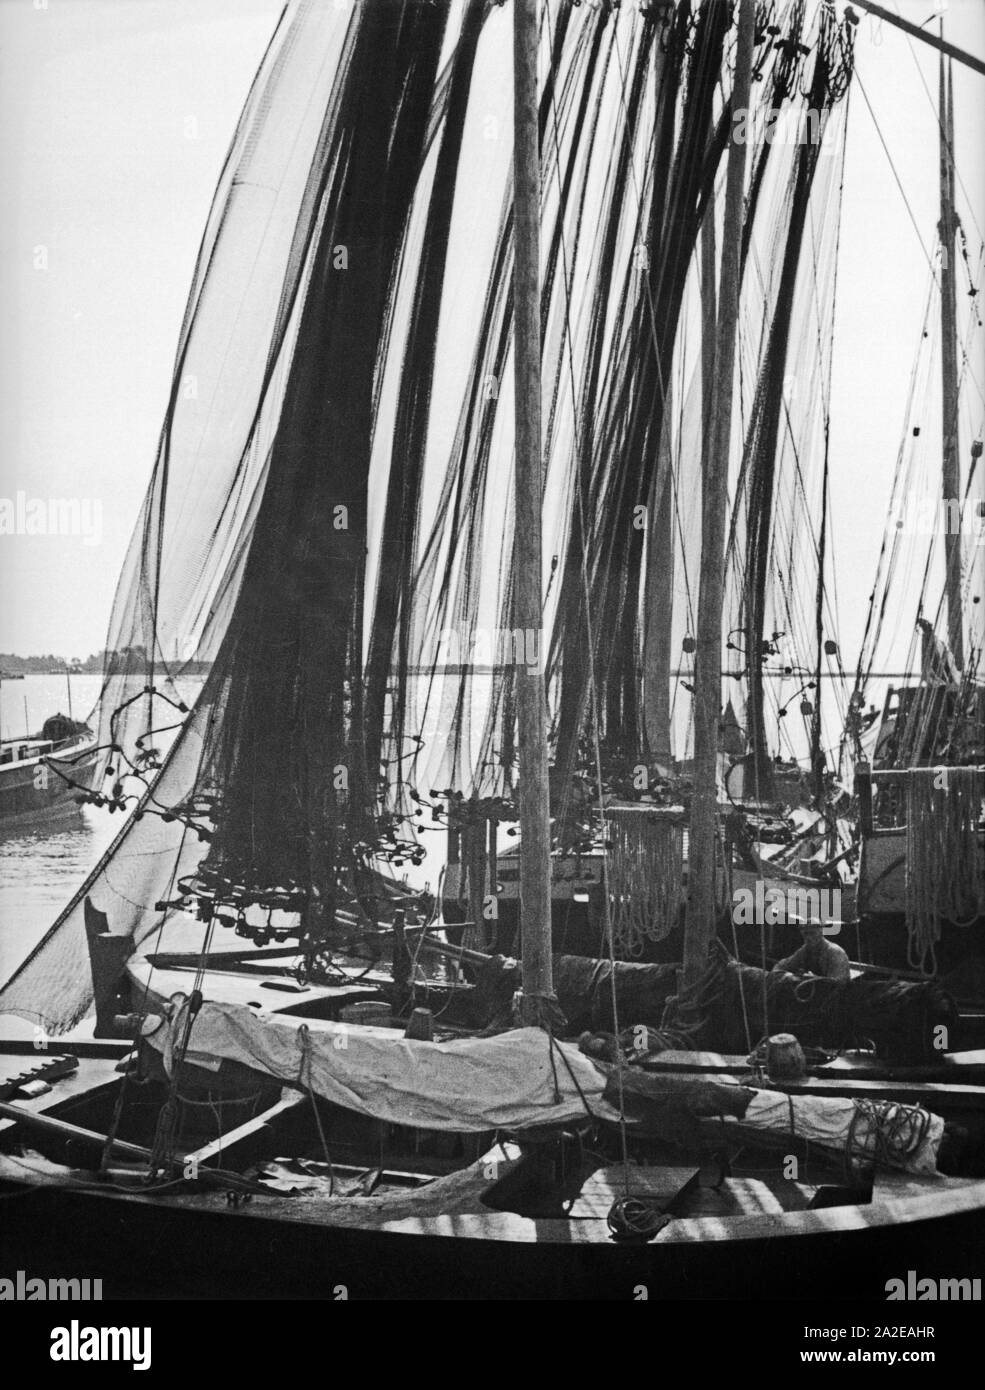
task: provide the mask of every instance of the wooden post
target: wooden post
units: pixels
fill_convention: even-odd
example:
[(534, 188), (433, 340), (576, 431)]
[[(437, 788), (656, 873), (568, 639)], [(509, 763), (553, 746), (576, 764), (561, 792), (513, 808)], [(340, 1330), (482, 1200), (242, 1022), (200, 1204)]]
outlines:
[[(523, 633), (537, 633), (537, 651), (542, 653), (542, 515), (540, 286), (539, 278), (540, 163), (537, 82), (538, 0), (514, 0), (514, 211), (515, 233), (514, 295), (515, 334), (515, 623)], [(543, 672), (519, 665), (517, 683), (520, 825), (521, 838), (520, 895), (522, 961), (523, 1023), (536, 1024), (543, 1017), (543, 1001), (553, 996), (551, 941), (550, 852), (546, 701)]]
[[(709, 445), (703, 459), (702, 508), (702, 550), (697, 625), (694, 713), (694, 772), (689, 843), (687, 911), (684, 950), (683, 987), (694, 986), (706, 970), (709, 948), (716, 931), (715, 884), (719, 726), (721, 707), (721, 636), (724, 577), (724, 552), (735, 352), (739, 301), (741, 237), (746, 156), (745, 142), (736, 142), (734, 136), (729, 150), (723, 227), (718, 328), (716, 336), (715, 396), (712, 405)], [(754, 0), (740, 0), (731, 108), (733, 115), (749, 105), (755, 14)]]
[(955, 236), (952, 91), (949, 66), (942, 55), (939, 62), (940, 236), (941, 248), (942, 404), (942, 486), (944, 525), (945, 585), (948, 645), (958, 670), (964, 670), (961, 588), (960, 469), (958, 451), (958, 403), (955, 250)]
[(483, 945), (494, 950), (499, 950), (498, 897), (498, 825), (494, 814), (490, 817), (488, 824), (487, 870), (488, 880), (488, 895), (496, 904), (497, 914), (485, 928)]
[(859, 823), (863, 836), (871, 835), (873, 827), (872, 782), (871, 765), (867, 762), (861, 761), (856, 765), (855, 774), (855, 789), (859, 805)]

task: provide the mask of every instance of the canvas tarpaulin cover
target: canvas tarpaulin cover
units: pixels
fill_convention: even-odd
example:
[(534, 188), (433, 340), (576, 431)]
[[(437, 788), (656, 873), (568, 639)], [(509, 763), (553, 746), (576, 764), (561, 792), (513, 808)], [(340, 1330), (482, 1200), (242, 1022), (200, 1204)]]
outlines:
[[(597, 1117), (618, 1121), (618, 1113), (601, 1100), (606, 1077), (574, 1045), (559, 1043), (537, 1028), (524, 1028), (489, 1038), (434, 1042), (408, 1040), (388, 1030), (315, 1020), (300, 1020), (232, 1004), (205, 1002), (194, 1022), (185, 1059), (192, 1064), (198, 1055), (240, 1062), (286, 1082), (299, 1083), (336, 1105), (382, 1121), (428, 1129), (473, 1132), (570, 1123), (586, 1117), (586, 1102)], [(185, 1017), (183, 1008), (148, 1039), (162, 1054), (169, 1069), (175, 1038), (183, 1037)]]
[[(286, 1083), (301, 1084), (334, 1105), (388, 1123), (455, 1132), (486, 1132), (493, 1129), (517, 1130), (573, 1123), (588, 1116), (618, 1124), (620, 1111), (602, 1096), (606, 1089), (615, 1100), (614, 1070), (597, 1066), (572, 1044), (560, 1042), (536, 1027), (513, 1030), (492, 1037), (436, 1042), (409, 1040), (392, 1030), (294, 1018), (236, 1004), (205, 1002), (194, 1020), (185, 1054), (186, 1061), (226, 1059), (260, 1070)], [(752, 1091), (725, 1078), (680, 1094), (679, 1107), (694, 1115), (734, 1112), (732, 1120), (766, 1132), (793, 1134), (841, 1152), (851, 1139), (855, 1153), (871, 1162), (876, 1152), (875, 1120), (849, 1099)], [(943, 1120), (906, 1106), (928, 1121), (916, 1148), (893, 1154), (882, 1145), (881, 1162), (929, 1175), (936, 1171), (936, 1154), (943, 1132)], [(147, 1040), (162, 1053), (165, 1069), (171, 1072), (177, 1044), (185, 1039), (187, 1000)], [(643, 1077), (636, 1073), (627, 1075), (665, 1098), (681, 1078)], [(728, 1093), (734, 1092), (736, 1105), (728, 1104)]]

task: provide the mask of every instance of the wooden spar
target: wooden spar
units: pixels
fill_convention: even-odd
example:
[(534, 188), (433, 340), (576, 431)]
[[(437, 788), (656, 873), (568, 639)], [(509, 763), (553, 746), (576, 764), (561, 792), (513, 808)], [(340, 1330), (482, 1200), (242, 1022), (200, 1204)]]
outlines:
[[(536, 634), (538, 652), (544, 651), (542, 627), (542, 505), (539, 241), (540, 201), (539, 117), (537, 92), (538, 0), (514, 0), (514, 206), (515, 240), (514, 286), (515, 362), (515, 626)], [(543, 1002), (553, 996), (551, 943), (550, 848), (546, 700), (543, 671), (521, 663), (517, 669), (517, 697), (521, 858), (520, 877), (523, 1022), (535, 1025), (543, 1015)]]
[[(734, 139), (729, 149), (724, 212), (714, 395), (708, 441), (703, 460), (702, 507), (702, 550), (698, 606), (694, 709), (694, 774), (689, 843), (688, 889), (682, 982), (685, 989), (696, 984), (707, 968), (708, 950), (715, 933), (718, 752), (721, 699), (721, 632), (723, 601), (725, 531), (734, 370), (740, 281), (740, 264), (746, 145)], [(755, 16), (754, 0), (740, 0), (734, 77), (731, 104), (733, 112), (749, 107)]]
[(899, 15), (869, 0), (852, 0), (860, 8), (917, 39), (935, 48), (941, 53), (961, 63), (982, 75), (985, 75), (985, 62), (936, 36)]
[[(101, 1148), (107, 1144), (107, 1136), (47, 1114), (28, 1110), (18, 1105), (0, 1102), (0, 1118), (13, 1121), (27, 1128), (64, 1140), (73, 1140), (85, 1145)], [(151, 1157), (150, 1149), (113, 1138), (108, 1141), (111, 1151), (131, 1159), (146, 1161)]]
[(960, 468), (958, 454), (958, 404), (955, 248), (953, 100), (950, 66), (941, 55), (939, 66), (939, 103), (941, 290), (942, 361), (942, 487), (944, 510), (945, 587), (948, 645), (959, 672), (964, 668), (961, 592), (961, 542), (960, 521), (951, 513), (960, 508)]

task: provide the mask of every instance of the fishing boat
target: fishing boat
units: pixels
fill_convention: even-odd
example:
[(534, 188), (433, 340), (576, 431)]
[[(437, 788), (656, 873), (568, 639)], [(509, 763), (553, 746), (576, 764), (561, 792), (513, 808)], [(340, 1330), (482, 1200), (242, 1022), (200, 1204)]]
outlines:
[(78, 813), (80, 804), (93, 787), (99, 764), (95, 734), (87, 725), (61, 714), (55, 714), (46, 720), (37, 734), (0, 741), (0, 831), (41, 828), (52, 820)]
[[(818, 150), (805, 140), (774, 170), (765, 141), (751, 166), (732, 118), (757, 103), (833, 112), (851, 79), (854, 21), (804, 4), (566, 5), (411, 4), (335, 8), (302, 0), (286, 8), (246, 104), (209, 220), (182, 333), (162, 442), (106, 650), (122, 655), (106, 678), (97, 741), (109, 788), (94, 794), (128, 815), (113, 845), (60, 918), (0, 991), (0, 1007), (36, 1023), (33, 1043), (4, 1046), (0, 1138), (4, 1254), (32, 1271), (105, 1259), (107, 1284), (137, 1295), (460, 1297), (468, 1280), (486, 1297), (735, 1297), (757, 1269), (764, 1293), (811, 1294), (823, 1269), (845, 1295), (883, 1299), (886, 1279), (949, 1246), (954, 1261), (973, 1258), (985, 1233), (982, 1055), (959, 1048), (952, 1001), (931, 982), (801, 979), (738, 963), (716, 940), (731, 863), (722, 834), (720, 725), (728, 480), (741, 287), (757, 197), (778, 177), (798, 215), (775, 232), (782, 246), (802, 235)], [(656, 582), (632, 516), (670, 485), (658, 467), (668, 380), (689, 270), (702, 254), (716, 273), (715, 313), (704, 298), (707, 400), (699, 411), (701, 559), (694, 632), (693, 755), (685, 825), (674, 803), (617, 801), (606, 791), (637, 715), (633, 592)], [(606, 952), (560, 954), (552, 937), (551, 859), (569, 856), (573, 785), (583, 788)], [(441, 922), (442, 887), (411, 881), (426, 862), (426, 837), (469, 830), (471, 920)], [(643, 918), (639, 895), (664, 894), (666, 935), (684, 884), (681, 959), (664, 965), (617, 959), (617, 942)], [(502, 862), (489, 826), (517, 826), (518, 959), (464, 932), (496, 918)], [(434, 657), (435, 639), (461, 627), (519, 634), (523, 659), (488, 663)], [(514, 71), (513, 141), (481, 136), (481, 99)], [(193, 709), (181, 710), (163, 660), (176, 644), (209, 669)], [(764, 402), (750, 419), (749, 459), (763, 463), (776, 423)], [(502, 195), (498, 222), (468, 216), (477, 187)], [(95, 1038), (62, 1050), (58, 1038), (94, 1014)], [(759, 348), (770, 379), (783, 365), (769, 333)], [(166, 721), (180, 725), (166, 754), (158, 751)], [(789, 296), (784, 273), (760, 298)], [(546, 606), (554, 555), (562, 580)], [(188, 372), (210, 389), (180, 391)]]
[[(953, 74), (940, 55), (938, 109), (940, 161), (939, 279), (941, 418), (940, 472), (929, 506), (936, 519), (918, 541), (926, 556), (910, 658), (919, 658), (919, 682), (889, 687), (867, 750), (858, 718), (851, 720), (850, 735), (855, 747), (859, 853), (857, 909), (866, 958), (878, 965), (945, 980), (969, 1000), (985, 999), (985, 685), (981, 668), (982, 640), (977, 611), (983, 577), (979, 555), (984, 507), (972, 489), (983, 449), (980, 436), (969, 443), (963, 433), (962, 391), (969, 379), (957, 368), (962, 336), (957, 311), (957, 277), (963, 237), (955, 206)], [(905, 469), (912, 470), (921, 432), (911, 399), (890, 505), (895, 533), (904, 530)], [(870, 603), (870, 620), (890, 591), (901, 537), (887, 534)], [(864, 704), (867, 667), (877, 636), (860, 658), (851, 709), (854, 716)], [(933, 563), (939, 552), (944, 579), (935, 603)]]

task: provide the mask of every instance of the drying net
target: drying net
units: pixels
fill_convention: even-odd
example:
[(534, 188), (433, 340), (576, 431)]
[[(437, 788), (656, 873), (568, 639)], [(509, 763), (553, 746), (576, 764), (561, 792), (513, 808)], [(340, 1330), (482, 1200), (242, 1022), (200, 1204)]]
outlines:
[[(354, 903), (373, 915), (373, 865), (424, 855), (414, 815), (418, 789), (475, 798), (512, 795), (516, 785), (515, 680), (520, 663), (546, 663), (561, 803), (594, 716), (611, 746), (642, 746), (641, 635), (651, 627), (663, 657), (648, 669), (670, 719), (668, 659), (695, 581), (703, 364), (697, 236), (713, 212), (731, 127), (732, 8), (715, 0), (634, 7), (546, 0), (541, 9), (542, 292), (545, 610), (542, 632), (517, 635), (513, 626), (512, 99), (511, 8), (476, 0), (342, 6), (299, 0), (285, 9), (248, 97), (215, 195), (183, 320), (157, 462), (116, 593), (99, 723), (107, 779), (100, 799), (132, 817), (73, 902), (0, 993), (0, 1008), (40, 1018), (52, 1032), (72, 1027), (91, 1006), (82, 908), (87, 897), (136, 945), (160, 924), (166, 907), (189, 906), (207, 924), (222, 905), (241, 915), (294, 914), (302, 936), (318, 941)], [(826, 5), (779, 0), (757, 7), (756, 100), (768, 114), (778, 100), (796, 108), (837, 101), (851, 62), (850, 31)], [(751, 123), (759, 191), (749, 188), (750, 266), (757, 253), (752, 220), (775, 219), (768, 189), (812, 183), (799, 148), (770, 144), (763, 121)], [(797, 297), (748, 279), (750, 321), (776, 301), (771, 331), (749, 350), (777, 382), (776, 319)], [(182, 727), (177, 680), (204, 674), (200, 695)], [(666, 550), (664, 571), (673, 593), (651, 583)], [(795, 219), (783, 218), (774, 235), (785, 246)], [(657, 529), (635, 523), (652, 500)]]

